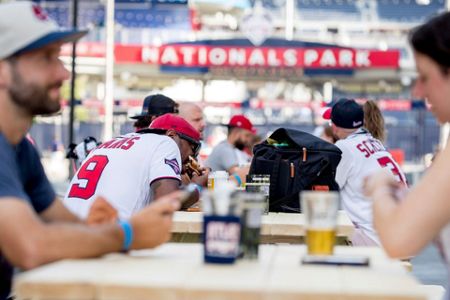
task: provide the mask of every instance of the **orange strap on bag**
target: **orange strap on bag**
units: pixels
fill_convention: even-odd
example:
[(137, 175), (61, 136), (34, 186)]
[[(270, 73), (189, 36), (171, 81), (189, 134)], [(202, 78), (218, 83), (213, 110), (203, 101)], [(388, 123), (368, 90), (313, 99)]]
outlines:
[(327, 191), (331, 190), (329, 188), (329, 186), (325, 185), (314, 185), (313, 187), (312, 185), (312, 190), (315, 191)]

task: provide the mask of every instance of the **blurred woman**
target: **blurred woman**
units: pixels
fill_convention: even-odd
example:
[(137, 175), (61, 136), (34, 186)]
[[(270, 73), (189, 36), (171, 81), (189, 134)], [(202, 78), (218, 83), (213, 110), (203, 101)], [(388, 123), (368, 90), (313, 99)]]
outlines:
[[(448, 264), (450, 257), (450, 186), (449, 182), (450, 174), (450, 148), (448, 144), (437, 157), (420, 182), (407, 193), (403, 193), (401, 188), (388, 173), (379, 173), (366, 180), (365, 191), (373, 200), (374, 220), (375, 226), (382, 244), (389, 255), (395, 257), (406, 257), (415, 255), (436, 237), (442, 253)], [(425, 99), (429, 104), (431, 110), (440, 123), (450, 122), (450, 14), (446, 12), (414, 30), (410, 36), (410, 41), (413, 47), (418, 75), (413, 91), (415, 98)]]

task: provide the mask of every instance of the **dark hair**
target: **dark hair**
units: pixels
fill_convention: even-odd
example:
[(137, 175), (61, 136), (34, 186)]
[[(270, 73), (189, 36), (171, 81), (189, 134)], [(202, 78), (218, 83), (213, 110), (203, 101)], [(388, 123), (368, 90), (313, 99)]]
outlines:
[(449, 12), (438, 15), (422, 25), (417, 27), (410, 32), (409, 39), (411, 44), (415, 51), (416, 51), (427, 56), (436, 62), (440, 67), (443, 74), (448, 74), (450, 66), (450, 13)]
[(383, 142), (384, 142), (386, 136), (385, 131), (385, 125), (384, 118), (378, 106), (374, 101), (369, 100), (364, 103), (363, 107), (364, 113), (364, 126), (371, 134), (375, 138)]
[(18, 55), (14, 54), (15, 55), (12, 55), (8, 57), (7, 57), (3, 59), (9, 62), (9, 63), (14, 64), (16, 63), (18, 59)]
[(133, 127), (138, 128), (148, 128), (152, 120), (153, 115), (147, 115), (142, 117), (141, 117), (136, 120), (133, 125)]

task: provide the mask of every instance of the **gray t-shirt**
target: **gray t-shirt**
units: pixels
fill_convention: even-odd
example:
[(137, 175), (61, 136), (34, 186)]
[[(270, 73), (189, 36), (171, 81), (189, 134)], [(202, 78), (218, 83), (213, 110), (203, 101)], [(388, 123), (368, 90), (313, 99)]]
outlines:
[(219, 171), (223, 170), (227, 171), (229, 169), (234, 166), (238, 166), (239, 163), (234, 146), (229, 144), (227, 140), (224, 140), (215, 147), (212, 152), (209, 156), (205, 164), (208, 167), (212, 169), (212, 171)]

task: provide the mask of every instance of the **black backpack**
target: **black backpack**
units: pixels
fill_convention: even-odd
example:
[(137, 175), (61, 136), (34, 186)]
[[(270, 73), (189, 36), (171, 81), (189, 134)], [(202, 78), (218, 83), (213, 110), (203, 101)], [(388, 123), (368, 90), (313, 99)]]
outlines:
[(338, 147), (319, 138), (308, 133), (292, 129), (279, 128), (266, 140), (262, 143), (255, 146), (253, 151), (254, 155), (250, 167), (249, 174), (270, 174), (269, 211), (276, 212), (301, 212), (299, 200), (299, 192), (303, 190), (340, 190), (335, 180), (336, 169), (341, 157), (342, 153)]

